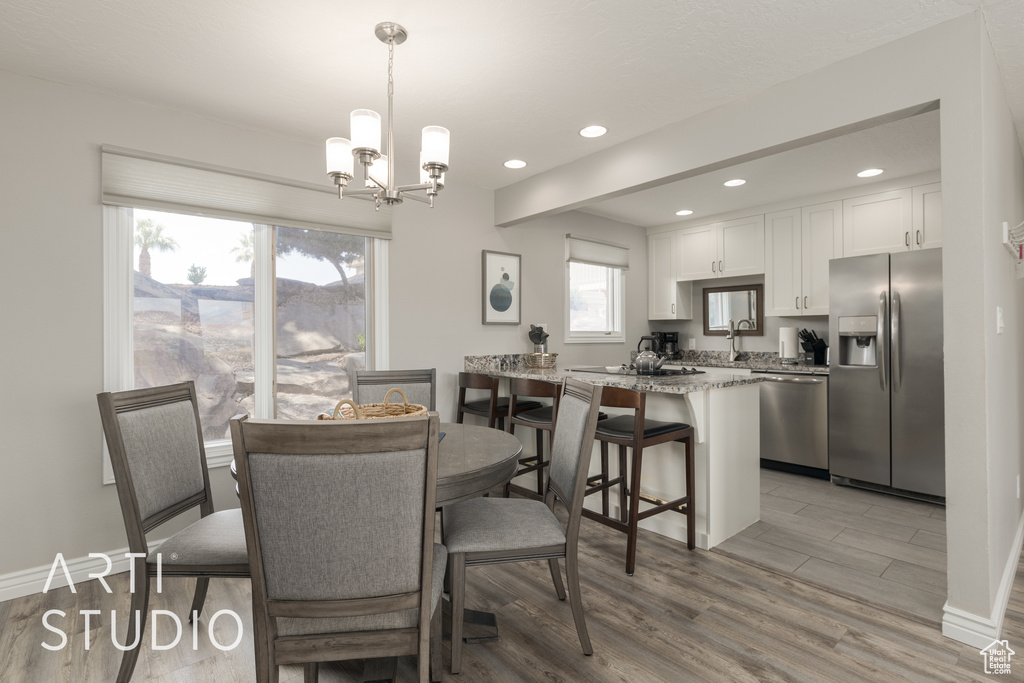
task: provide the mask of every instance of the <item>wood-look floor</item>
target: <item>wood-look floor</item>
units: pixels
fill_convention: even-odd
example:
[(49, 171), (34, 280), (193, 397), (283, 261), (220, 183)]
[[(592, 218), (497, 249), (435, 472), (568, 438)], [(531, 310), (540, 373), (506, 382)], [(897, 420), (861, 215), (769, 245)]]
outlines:
[(943, 506), (830, 483), (826, 481), (762, 468), (761, 473), (761, 521), (716, 547), (715, 551), (782, 572), (792, 574), (822, 586), (900, 612), (939, 627), (947, 594), (945, 512)]
[[(623, 574), (624, 535), (584, 518), (581, 551), (582, 592), (595, 655), (582, 656), (568, 603), (556, 601), (545, 562), (470, 568), (467, 572), (467, 604), (499, 614), (500, 641), (465, 646), (462, 674), (448, 674), (445, 644), (445, 681), (643, 682), (718, 681), (987, 681), (978, 650), (942, 637), (937, 628), (864, 602), (837, 595), (792, 575), (755, 567), (717, 552), (687, 551), (682, 544), (642, 530), (635, 577)], [(113, 580), (115, 596), (106, 595), (96, 582), (80, 584), (78, 594), (61, 589), (0, 604), (0, 682), (112, 682), (121, 654), (110, 645), (110, 608), (127, 611), (126, 574)], [(176, 649), (142, 652), (134, 680), (164, 683), (237, 683), (254, 680), (247, 580), (212, 580), (197, 651), (192, 651), (190, 631)], [(246, 637), (237, 649), (225, 653), (214, 648), (204, 634), (210, 616), (219, 609), (233, 609), (243, 618)], [(1024, 572), (1019, 566), (1002, 636), (1019, 652), (1024, 652)], [(185, 613), (190, 603), (192, 581), (165, 579), (164, 594), (154, 597), (150, 607)], [(41, 615), (49, 608), (68, 612), (69, 644), (62, 652), (48, 652), (39, 643), (56, 643), (58, 637), (41, 626)], [(359, 681), (359, 664), (322, 667), (321, 681)], [(90, 625), (91, 650), (85, 651), (81, 609), (99, 609), (105, 612)], [(232, 641), (235, 627), (227, 620), (216, 622), (222, 644)], [(412, 658), (401, 659), (400, 680), (415, 681)], [(284, 668), (281, 681), (301, 681), (300, 668)], [(1024, 677), (1024, 654), (1013, 664), (1017, 681)], [(163, 629), (159, 640), (166, 643), (171, 631)], [(124, 623), (118, 622), (118, 637), (124, 639)]]

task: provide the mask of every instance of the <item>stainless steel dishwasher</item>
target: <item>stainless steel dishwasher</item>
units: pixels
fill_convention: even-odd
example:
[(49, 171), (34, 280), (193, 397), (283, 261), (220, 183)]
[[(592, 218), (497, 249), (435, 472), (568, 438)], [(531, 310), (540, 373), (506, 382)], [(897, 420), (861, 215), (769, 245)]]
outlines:
[(767, 375), (760, 385), (760, 440), (762, 465), (822, 477), (828, 477), (828, 375), (763, 371), (754, 372)]

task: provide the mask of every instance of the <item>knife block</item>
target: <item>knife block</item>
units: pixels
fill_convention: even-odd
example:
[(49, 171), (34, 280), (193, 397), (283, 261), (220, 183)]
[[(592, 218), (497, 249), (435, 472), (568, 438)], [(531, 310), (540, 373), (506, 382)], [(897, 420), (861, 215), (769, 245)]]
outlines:
[(813, 342), (802, 341), (801, 346), (805, 352), (804, 357), (805, 364), (810, 365), (816, 365), (820, 366), (826, 364), (826, 356), (827, 346), (822, 339), (817, 339)]

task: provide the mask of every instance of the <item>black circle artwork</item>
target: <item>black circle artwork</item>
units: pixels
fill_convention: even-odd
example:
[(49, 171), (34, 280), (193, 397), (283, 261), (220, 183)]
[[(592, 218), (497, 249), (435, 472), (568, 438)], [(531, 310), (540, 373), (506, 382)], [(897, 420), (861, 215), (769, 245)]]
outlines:
[(509, 273), (502, 273), (501, 280), (491, 288), (489, 299), (490, 305), (495, 311), (502, 312), (509, 310), (513, 301), (511, 290), (514, 286), (514, 283), (510, 281)]

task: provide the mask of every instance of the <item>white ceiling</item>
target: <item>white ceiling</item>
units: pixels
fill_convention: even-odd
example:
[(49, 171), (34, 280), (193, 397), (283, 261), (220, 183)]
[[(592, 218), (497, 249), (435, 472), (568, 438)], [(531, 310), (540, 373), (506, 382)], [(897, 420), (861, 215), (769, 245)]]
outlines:
[[(409, 31), (409, 41), (395, 49), (395, 124), (400, 180), (412, 178), (422, 125), (442, 124), (453, 132), (449, 184), (462, 180), (487, 189), (501, 187), (907, 35), (980, 8), (985, 17), (1018, 130), (1024, 131), (1024, 10), (1021, 0), (696, 0), (512, 0), (354, 3), (315, 0), (168, 0), (4, 0), (0, 6), (0, 69), (111, 93), (318, 144), (329, 135), (348, 135), (348, 111), (362, 106), (386, 112), (387, 49), (372, 33), (378, 21), (397, 21)], [(672, 221), (648, 214), (648, 201), (631, 210), (627, 197), (593, 208), (638, 224), (655, 225)], [(772, 181), (778, 189), (810, 162), (798, 149)], [(901, 158), (871, 163), (924, 163), (928, 154), (900, 144)], [(576, 131), (592, 122), (608, 126), (608, 136), (584, 140)], [(512, 157), (530, 164), (521, 171), (506, 170), (501, 164)], [(677, 209), (677, 191), (659, 188), (671, 195), (665, 208)], [(824, 151), (838, 159), (850, 156), (834, 145)], [(309, 163), (322, 169), (323, 160), (317, 155)]]
[[(709, 216), (844, 190), (853, 187), (940, 170), (939, 110), (932, 111), (827, 140), (610, 200), (598, 202), (584, 208), (586, 212), (645, 227), (692, 221), (698, 224)], [(884, 173), (875, 177), (860, 179), (856, 173), (871, 168), (882, 168)], [(747, 183), (738, 187), (724, 187), (723, 182), (735, 178), (746, 179)], [(695, 212), (685, 218), (674, 215), (681, 208)]]

